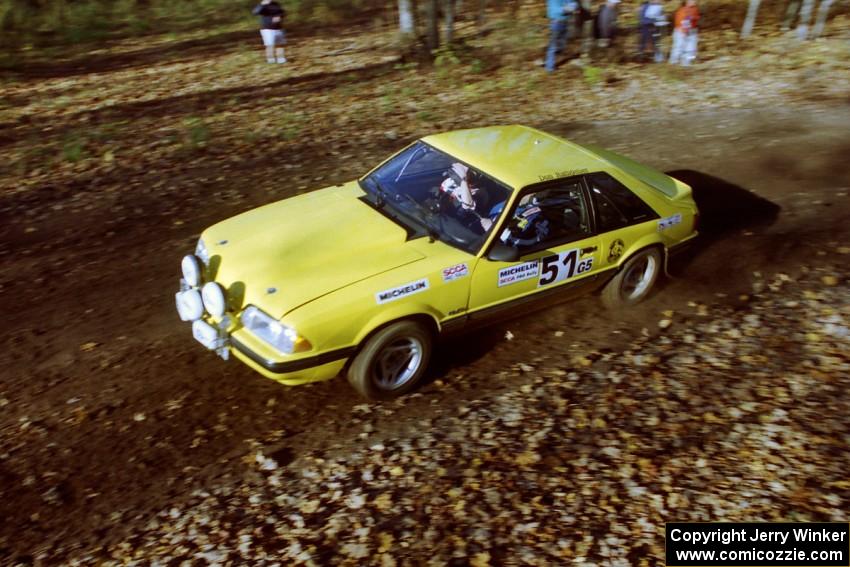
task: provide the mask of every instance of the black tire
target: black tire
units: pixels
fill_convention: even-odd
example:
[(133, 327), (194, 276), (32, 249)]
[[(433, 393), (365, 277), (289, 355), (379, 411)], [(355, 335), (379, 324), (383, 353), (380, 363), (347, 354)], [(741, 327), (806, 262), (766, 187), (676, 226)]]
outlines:
[(614, 309), (635, 305), (647, 297), (651, 291), (662, 269), (662, 252), (656, 247), (641, 250), (628, 259), (620, 270), (604, 287), (601, 296), (602, 302), (607, 308)]
[(420, 324), (412, 321), (401, 321), (387, 326), (370, 337), (348, 368), (347, 377), (352, 387), (365, 398), (376, 401), (393, 399), (411, 392), (419, 385), (425, 374), (431, 355), (433, 343), (432, 333)]

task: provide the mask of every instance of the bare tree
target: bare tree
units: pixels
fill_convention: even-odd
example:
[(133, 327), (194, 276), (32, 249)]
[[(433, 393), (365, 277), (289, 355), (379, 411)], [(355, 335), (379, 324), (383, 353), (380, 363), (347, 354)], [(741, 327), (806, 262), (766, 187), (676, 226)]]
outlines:
[(445, 43), (450, 46), (453, 42), (454, 34), (455, 5), (454, 0), (444, 0), (443, 6), (444, 14), (445, 38)]
[(823, 33), (829, 11), (832, 4), (833, 4), (833, 0), (821, 0), (816, 19), (816, 23), (812, 35), (813, 38), (818, 38)]
[(484, 26), (486, 19), (487, 0), (478, 0), (478, 9), (476, 19), (476, 25), (480, 28)]
[(590, 14), (592, 9), (592, 0), (581, 0), (580, 3), (582, 8), (581, 23), (576, 25), (582, 26), (580, 32), (582, 37), (581, 50), (581, 57), (586, 60), (590, 57), (593, 41), (593, 18), (589, 17), (584, 17), (585, 14)]
[(431, 50), (437, 49), (439, 46), (438, 9), (438, 0), (425, 0), (426, 16), (426, 41), (427, 47)]
[(761, 0), (749, 0), (749, 6), (741, 32), (741, 38), (745, 38), (750, 36), (752, 32), (756, 19)]
[(803, 0), (803, 1), (800, 13), (800, 18), (797, 30), (797, 36), (799, 40), (803, 40), (807, 39), (811, 19), (815, 0)]
[(790, 30), (792, 26), (798, 15), (800, 7), (801, 0), (789, 0), (786, 10), (785, 15), (782, 26), (782, 30), (786, 31)]
[(414, 22), (414, 15), (412, 1), (410, 0), (398, 0), (399, 24), (399, 33), (404, 37), (410, 37), (415, 33)]

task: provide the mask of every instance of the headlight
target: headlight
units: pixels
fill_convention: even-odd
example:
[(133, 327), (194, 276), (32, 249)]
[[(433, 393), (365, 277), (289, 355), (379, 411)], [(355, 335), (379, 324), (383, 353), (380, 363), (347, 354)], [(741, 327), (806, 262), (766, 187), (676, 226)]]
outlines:
[(200, 292), (196, 288), (176, 293), (176, 306), (182, 321), (195, 321), (202, 317), (204, 309)]
[(208, 282), (203, 287), (201, 291), (204, 306), (209, 313), (215, 317), (220, 317), (225, 313), (226, 307), (226, 297), (222, 286), (214, 282)]
[(181, 264), (182, 272), (184, 279), (189, 286), (194, 287), (200, 286), (201, 276), (201, 266), (197, 257), (190, 254), (183, 257)]
[(248, 306), (242, 313), (240, 319), (244, 327), (282, 353), (289, 354), (306, 351), (313, 347), (305, 338), (299, 336), (295, 330), (277, 321), (254, 306)]
[(199, 239), (196, 246), (195, 255), (202, 261), (204, 265), (209, 265), (209, 253), (207, 249), (203, 240)]

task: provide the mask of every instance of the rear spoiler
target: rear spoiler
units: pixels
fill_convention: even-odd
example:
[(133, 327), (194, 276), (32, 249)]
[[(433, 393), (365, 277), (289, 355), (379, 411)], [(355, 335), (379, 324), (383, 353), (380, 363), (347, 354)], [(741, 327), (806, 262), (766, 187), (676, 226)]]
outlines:
[(657, 170), (637, 162), (629, 158), (598, 146), (586, 145), (585, 148), (607, 161), (612, 165), (622, 170), (660, 193), (673, 200), (677, 200), (691, 196), (692, 191), (690, 186)]

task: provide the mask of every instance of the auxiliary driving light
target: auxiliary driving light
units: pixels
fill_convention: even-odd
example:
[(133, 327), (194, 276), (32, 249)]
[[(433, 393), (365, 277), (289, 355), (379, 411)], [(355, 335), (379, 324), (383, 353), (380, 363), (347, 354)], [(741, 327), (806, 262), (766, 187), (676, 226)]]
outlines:
[(204, 309), (201, 293), (196, 288), (176, 293), (176, 305), (178, 313), (182, 321), (195, 321), (202, 317)]
[(201, 291), (202, 295), (203, 305), (209, 313), (215, 317), (220, 317), (225, 314), (226, 306), (226, 297), (222, 286), (214, 282), (208, 282), (203, 287)]
[(195, 255), (189, 254), (184, 256), (181, 263), (182, 272), (184, 279), (189, 286), (196, 287), (200, 285), (201, 277), (201, 265), (199, 260)]

